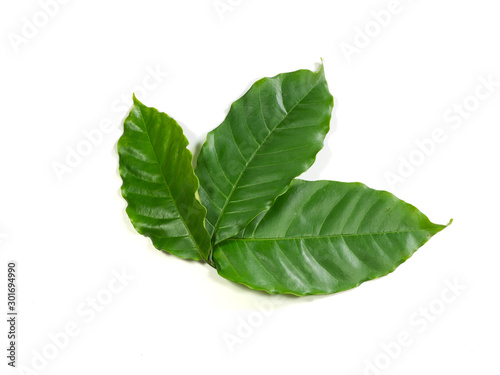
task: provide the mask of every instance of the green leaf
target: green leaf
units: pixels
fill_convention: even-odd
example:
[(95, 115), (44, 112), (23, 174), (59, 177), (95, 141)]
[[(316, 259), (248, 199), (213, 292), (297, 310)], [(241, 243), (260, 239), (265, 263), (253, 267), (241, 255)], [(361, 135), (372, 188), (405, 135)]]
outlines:
[(207, 208), (207, 228), (212, 235), (212, 240), (214, 244), (235, 235), (261, 212), (269, 208), (277, 197), (285, 192), (293, 179), (304, 172), (313, 164), (316, 155), (323, 146), (324, 137), (328, 131), (333, 107), (333, 98), (329, 92), (322, 65), (318, 72), (303, 70), (278, 75), (272, 78), (265, 78), (256, 82), (243, 97), (233, 103), (227, 117), (220, 126), (208, 134), (197, 161), (196, 173), (200, 180), (200, 199)]
[(428, 218), (413, 206), (400, 200), (388, 192), (373, 190), (360, 183), (347, 183), (328, 181), (309, 181), (295, 180), (288, 191), (277, 199), (273, 206), (253, 220), (245, 230), (236, 237), (224, 241), (215, 247), (213, 257), (219, 274), (225, 278), (252, 288), (273, 293), (288, 293), (300, 296), (314, 294), (330, 294), (355, 287), (365, 281), (386, 275), (394, 270), (435, 234), (446, 227), (431, 223)]
[(186, 148), (188, 142), (177, 122), (166, 114), (145, 106), (134, 97), (134, 105), (124, 124), (124, 132), (118, 143), (118, 150), (120, 166), (120, 174), (123, 180), (121, 191), (128, 204), (126, 211), (133, 225), (138, 232), (150, 238), (156, 248), (173, 254), (182, 258), (196, 260), (207, 259), (210, 251), (210, 237), (204, 225), (206, 210), (195, 197), (199, 184), (192, 167), (192, 153)]

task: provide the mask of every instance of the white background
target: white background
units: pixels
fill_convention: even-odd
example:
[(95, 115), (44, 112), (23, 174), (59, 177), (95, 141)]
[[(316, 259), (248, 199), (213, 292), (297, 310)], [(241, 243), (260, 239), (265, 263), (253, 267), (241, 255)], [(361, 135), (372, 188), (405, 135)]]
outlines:
[[(68, 1), (44, 16), (38, 1), (0, 0), (0, 161), (2, 180), (0, 187), (0, 296), (1, 312), (6, 309), (6, 271), (8, 259), (18, 263), (19, 323), (18, 364), (33, 369), (32, 361), (45, 351), (52, 357), (34, 374), (295, 374), (497, 374), (500, 331), (498, 293), (498, 213), (499, 109), (500, 87), (480, 88), (481, 99), (473, 99), (482, 78), (500, 82), (500, 5), (495, 0), (401, 0), (397, 13), (377, 29), (372, 11), (389, 10), (389, 1), (232, 1), (234, 5), (220, 17), (211, 0), (173, 1), (134, 0)], [(155, 250), (148, 239), (136, 234), (124, 213), (125, 201), (121, 198), (116, 145), (133, 90), (148, 105), (166, 112), (181, 123), (194, 151), (208, 132), (223, 120), (230, 105), (259, 78), (302, 68), (316, 69), (322, 57), (335, 105), (331, 132), (317, 162), (303, 178), (361, 181), (374, 188), (389, 190), (422, 210), (434, 222), (444, 224), (452, 217), (455, 223), (434, 238), (392, 274), (347, 292), (325, 297), (278, 298), (255, 292), (218, 277), (212, 268), (197, 262), (186, 262)], [(84, 131), (93, 132), (109, 118), (112, 129), (60, 179), (53, 168), (66, 163), (67, 153), (85, 143)], [(94, 317), (89, 311), (88, 298), (111, 296), (106, 291), (116, 272), (133, 276)], [(415, 142), (430, 137), (437, 128), (444, 130), (446, 139), (423, 157)], [(58, 335), (72, 321), (79, 332), (54, 353), (49, 334)], [(386, 177), (412, 156), (419, 164), (394, 186)], [(7, 325), (1, 324), (1, 374), (19, 373), (6, 367)], [(469, 110), (454, 123), (442, 117), (465, 103)], [(391, 344), (405, 331), (412, 343), (398, 351)], [(360, 47), (359, 31), (368, 27), (372, 34), (366, 47)], [(358, 51), (347, 58), (341, 46), (354, 46), (357, 34)], [(393, 359), (384, 353), (383, 344), (394, 348)], [(462, 286), (454, 295), (447, 287), (451, 282)], [(36, 17), (37, 33), (25, 25)], [(257, 306), (263, 302), (269, 310), (265, 318)], [(421, 314), (429, 305), (434, 312), (425, 319)], [(154, 82), (149, 71), (159, 69), (161, 73)], [(139, 88), (145, 78), (149, 91)], [(242, 339), (228, 346), (228, 338)]]

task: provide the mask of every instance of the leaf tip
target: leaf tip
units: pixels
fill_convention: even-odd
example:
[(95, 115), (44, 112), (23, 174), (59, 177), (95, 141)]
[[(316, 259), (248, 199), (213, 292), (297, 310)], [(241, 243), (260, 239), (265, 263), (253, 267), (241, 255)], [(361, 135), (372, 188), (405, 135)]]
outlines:
[(431, 234), (434, 235), (440, 232), (445, 229), (453, 223), (453, 219), (449, 219), (451, 220), (447, 223), (449, 224), (442, 225), (434, 224), (435, 226), (435, 232)]
[(317, 73), (324, 75), (324, 63), (323, 58), (320, 58), (321, 63), (320, 61), (319, 67)]
[(137, 98), (135, 94), (135, 93), (132, 94), (133, 104), (136, 105), (143, 105)]

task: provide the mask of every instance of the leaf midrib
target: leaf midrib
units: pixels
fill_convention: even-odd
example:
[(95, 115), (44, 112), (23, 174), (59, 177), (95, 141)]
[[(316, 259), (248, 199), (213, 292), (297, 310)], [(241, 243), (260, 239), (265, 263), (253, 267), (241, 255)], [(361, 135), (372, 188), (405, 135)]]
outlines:
[[(286, 114), (269, 132), (269, 133), (260, 144), (248, 160), (233, 186), (221, 211), (218, 218), (213, 231), (215, 237), (221, 219), (224, 213), (227, 206), (231, 200), (232, 196), (242, 177), (247, 169), (249, 165), (265, 143), (268, 139), (273, 133), (276, 129), (288, 116), (311, 92), (318, 84), (320, 80), (321, 74), (316, 82), (308, 91)], [(260, 106), (260, 110), (264, 119), (264, 115), (262, 112), (262, 106)], [(260, 96), (260, 90), (259, 92), (259, 98)], [(216, 244), (221, 241), (214, 243)]]
[(167, 182), (163, 171), (162, 164), (160, 161), (153, 143), (150, 136), (149, 132), (149, 128), (144, 119), (144, 115), (140, 106), (138, 106), (141, 115), (141, 119), (145, 127), (147, 136), (152, 149), (155, 156), (158, 167), (159, 167), (160, 173), (164, 182), (170, 197), (172, 197), (173, 204), (180, 218), (188, 232), (189, 236), (197, 249), (199, 254), (201, 255), (202, 259), (206, 259), (205, 258), (202, 251), (199, 245), (193, 236), (190, 227), (188, 226), (177, 205), (177, 200), (173, 199), (173, 195)]
[(347, 237), (370, 236), (376, 235), (397, 234), (411, 233), (418, 232), (424, 232), (432, 230), (436, 228), (421, 228), (423, 229), (408, 230), (396, 231), (378, 232), (370, 233), (348, 234), (338, 234), (315, 236), (291, 237), (276, 237), (254, 238), (234, 238), (226, 239), (225, 242), (236, 241), (247, 241), (251, 242), (268, 241), (285, 241), (292, 240), (315, 239), (321, 239), (332, 238)]

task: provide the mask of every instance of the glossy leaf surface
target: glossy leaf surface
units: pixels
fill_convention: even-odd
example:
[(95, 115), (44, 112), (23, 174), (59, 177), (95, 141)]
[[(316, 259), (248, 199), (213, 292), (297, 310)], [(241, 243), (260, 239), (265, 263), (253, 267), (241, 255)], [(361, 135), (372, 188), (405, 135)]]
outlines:
[(400, 200), (388, 192), (373, 190), (360, 183), (347, 183), (328, 181), (309, 181), (295, 180), (288, 191), (277, 199), (274, 205), (251, 222), (247, 228), (237, 236), (220, 243), (214, 250), (214, 260), (220, 275), (232, 281), (246, 285), (251, 288), (272, 293), (288, 293), (297, 295), (328, 294), (356, 287), (361, 283), (390, 273), (445, 226), (431, 223), (428, 218), (413, 206)]
[(215, 244), (236, 234), (261, 212), (269, 208), (277, 197), (285, 192), (293, 179), (308, 169), (313, 163), (318, 152), (322, 148), (324, 139), (329, 127), (333, 105), (333, 98), (329, 92), (325, 78), (323, 67), (317, 72), (302, 70), (262, 79), (256, 82), (243, 97), (234, 102), (224, 122), (217, 128), (208, 134), (197, 161), (196, 173), (200, 180), (200, 199), (207, 208), (207, 228), (213, 236), (212, 240)]
[(150, 238), (156, 248), (173, 254), (182, 258), (198, 260), (207, 259), (210, 249), (210, 237), (204, 226), (206, 210), (195, 197), (199, 184), (192, 167), (192, 154), (187, 148), (188, 142), (177, 122), (166, 114), (145, 106), (134, 97), (134, 105), (124, 124), (124, 133), (118, 143), (118, 149), (120, 164), (120, 174), (123, 180), (122, 194), (128, 203), (126, 211), (133, 225), (138, 232)]

